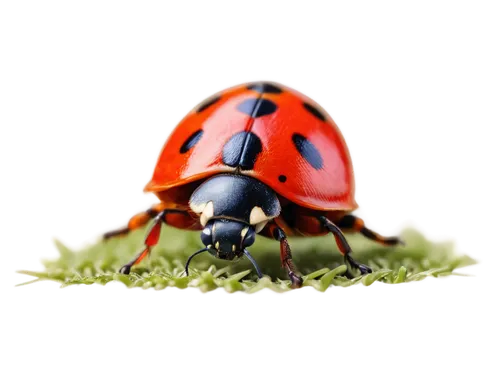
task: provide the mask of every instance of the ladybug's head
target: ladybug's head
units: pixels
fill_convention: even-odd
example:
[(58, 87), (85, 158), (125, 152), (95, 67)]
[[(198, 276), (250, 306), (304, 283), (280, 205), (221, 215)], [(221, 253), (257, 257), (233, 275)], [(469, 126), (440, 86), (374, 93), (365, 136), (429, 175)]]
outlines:
[(256, 234), (266, 226), (268, 222), (279, 215), (281, 208), (276, 193), (268, 186), (256, 179), (246, 176), (232, 173), (215, 175), (200, 184), (192, 194), (189, 200), (189, 206), (191, 211), (199, 216), (200, 222), (204, 229), (201, 234), (201, 239), (205, 247), (189, 257), (185, 267), (187, 275), (189, 263), (193, 257), (200, 253), (207, 252), (220, 259), (231, 260), (245, 256), (251, 261), (260, 278), (262, 274), (257, 264), (247, 249), (254, 243)]
[(258, 265), (247, 249), (254, 243), (256, 234), (255, 227), (242, 221), (233, 220), (226, 218), (216, 218), (208, 221), (205, 226), (201, 234), (202, 243), (207, 247), (196, 252), (189, 257), (186, 263), (185, 268), (186, 275), (189, 275), (189, 265), (194, 256), (207, 251), (214, 256), (221, 259), (230, 260), (240, 257), (244, 255), (249, 259), (255, 268), (259, 278), (263, 277), (262, 273)]
[(238, 258), (245, 254), (245, 249), (253, 244), (255, 240), (255, 229), (247, 223), (228, 219), (221, 218), (208, 221), (205, 227), (201, 233), (201, 240), (211, 254), (219, 259), (232, 260)]

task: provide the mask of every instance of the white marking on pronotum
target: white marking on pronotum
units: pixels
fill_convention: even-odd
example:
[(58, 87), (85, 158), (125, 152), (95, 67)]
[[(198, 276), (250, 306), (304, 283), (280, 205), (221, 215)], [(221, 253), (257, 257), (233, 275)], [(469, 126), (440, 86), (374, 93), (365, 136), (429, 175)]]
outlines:
[(234, 243), (232, 246), (232, 251), (235, 252), (236, 252), (236, 246)]
[(212, 201), (211, 201), (207, 203), (203, 210), (203, 212), (200, 217), (200, 223), (203, 225), (201, 226), (205, 226), (209, 219), (213, 217), (214, 213), (214, 206)]
[(192, 203), (190, 203), (190, 209), (194, 212), (198, 214), (200, 214), (205, 208), (207, 204), (205, 201), (204, 203), (203, 203), (196, 205)]
[(250, 214), (250, 223), (251, 225), (255, 225), (262, 222), (270, 220), (270, 218), (266, 216), (264, 212), (261, 207), (257, 206), (255, 206), (252, 210)]
[(211, 231), (209, 227), (205, 227), (202, 232), (206, 235), (207, 235), (207, 236), (211, 234)]

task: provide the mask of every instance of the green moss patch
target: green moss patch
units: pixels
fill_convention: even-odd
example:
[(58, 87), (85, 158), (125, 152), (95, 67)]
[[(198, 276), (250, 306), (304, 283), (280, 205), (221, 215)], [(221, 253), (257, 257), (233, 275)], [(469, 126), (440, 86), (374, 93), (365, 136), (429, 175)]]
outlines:
[[(223, 287), (227, 292), (242, 291), (252, 293), (267, 287), (278, 292), (290, 290), (290, 282), (280, 265), (279, 242), (259, 237), (250, 250), (266, 276), (259, 281), (248, 259), (232, 262), (219, 260), (205, 253), (194, 258), (190, 266), (190, 277), (184, 275), (184, 265), (189, 255), (202, 247), (198, 232), (185, 231), (164, 227), (159, 245), (155, 247), (150, 258), (133, 268), (130, 275), (123, 275), (116, 272), (142, 248), (144, 230), (139, 230), (125, 237), (102, 241), (79, 251), (70, 250), (60, 242), (55, 242), (60, 254), (59, 259), (44, 261), (45, 270), (41, 272), (23, 271), (19, 272), (37, 278), (24, 284), (42, 280), (54, 280), (65, 286), (76, 284), (106, 284), (112, 281), (120, 282), (130, 287), (163, 289), (167, 287), (197, 287), (204, 292)], [(476, 263), (471, 257), (455, 255), (452, 243), (431, 243), (415, 230), (406, 230), (400, 235), (407, 245), (393, 248), (381, 246), (358, 235), (348, 236), (356, 260), (368, 265), (375, 271), (371, 274), (350, 279), (343, 276), (346, 268), (332, 236), (309, 238), (291, 238), (290, 242), (295, 263), (304, 276), (304, 284), (322, 292), (332, 285), (345, 287), (360, 283), (369, 285), (376, 281), (393, 284), (421, 280), (429, 276), (437, 277), (453, 274), (455, 269)]]

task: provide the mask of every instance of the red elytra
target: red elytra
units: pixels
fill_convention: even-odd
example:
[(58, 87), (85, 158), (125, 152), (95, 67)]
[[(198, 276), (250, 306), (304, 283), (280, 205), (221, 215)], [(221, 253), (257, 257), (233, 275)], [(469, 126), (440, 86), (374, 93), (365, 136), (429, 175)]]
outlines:
[[(177, 126), (165, 144), (158, 160), (152, 179), (146, 186), (145, 191), (156, 193), (219, 173), (234, 172), (235, 168), (228, 167), (222, 160), (222, 150), (227, 141), (235, 134), (242, 131), (252, 132), (258, 136), (262, 142), (263, 150), (258, 156), (253, 169), (238, 172), (253, 177), (265, 183), (282, 196), (302, 206), (319, 210), (354, 210), (357, 206), (354, 197), (354, 178), (350, 155), (343, 137), (335, 122), (319, 105), (305, 95), (284, 86), (273, 83), (265, 83), (266, 87), (276, 87), (280, 89), (267, 91), (247, 89), (251, 84), (240, 85), (221, 92), (205, 101), (212, 104), (206, 107), (203, 103), (191, 111)], [(293, 134), (300, 134), (310, 141), (319, 152), (323, 161), (321, 169), (313, 168), (296, 148), (292, 139)], [(247, 99), (270, 100), (278, 107), (273, 113), (255, 118), (238, 110), (238, 106)], [(189, 137), (201, 129), (203, 133), (196, 145), (188, 152), (180, 153), (179, 150)], [(280, 176), (285, 176), (286, 182), (280, 182)]]

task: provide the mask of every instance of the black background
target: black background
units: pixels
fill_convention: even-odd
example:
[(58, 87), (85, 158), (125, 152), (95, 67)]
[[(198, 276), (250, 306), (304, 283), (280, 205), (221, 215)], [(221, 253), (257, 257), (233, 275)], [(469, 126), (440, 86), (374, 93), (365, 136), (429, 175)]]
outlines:
[[(288, 55), (281, 61), (248, 62), (243, 58), (226, 58), (222, 55), (211, 58), (181, 55), (159, 59), (154, 55), (120, 52), (105, 47), (59, 51), (43, 50), (19, 61), (19, 85), (13, 96), (16, 100), (18, 130), (26, 129), (13, 175), (22, 195), (16, 204), (32, 211), (20, 210), (26, 219), (34, 218), (36, 224), (20, 228), (30, 243), (7, 253), (8, 263), (31, 263), (31, 256), (47, 255), (47, 232), (64, 232), (66, 239), (78, 239), (81, 232), (94, 232), (97, 223), (116, 224), (129, 208), (136, 206), (135, 189), (143, 180), (144, 168), (151, 167), (151, 146), (160, 142), (160, 128), (165, 128), (203, 88), (215, 87), (216, 80), (238, 79), (241, 71), (272, 71), (275, 79), (302, 80), (315, 96), (328, 96), (328, 102), (337, 104), (337, 118), (352, 130), (353, 151), (361, 153), (361, 199), (369, 202), (368, 215), (376, 217), (377, 224), (390, 224), (393, 216), (420, 216), (438, 232), (465, 232), (465, 248), (481, 247), (481, 255), (488, 255), (480, 240), (480, 218), (475, 211), (480, 171), (476, 166), (478, 159), (472, 146), (480, 142), (480, 133), (468, 130), (474, 125), (467, 110), (469, 97), (459, 93), (459, 83), (445, 61), (416, 67), (409, 57), (383, 62), (356, 60), (351, 61), (315, 59), (315, 55)], [(481, 289), (489, 275), (482, 273), (480, 282), (433, 282), (431, 293)], [(54, 292), (33, 290), (26, 294)], [(383, 291), (370, 290), (370, 295)]]

